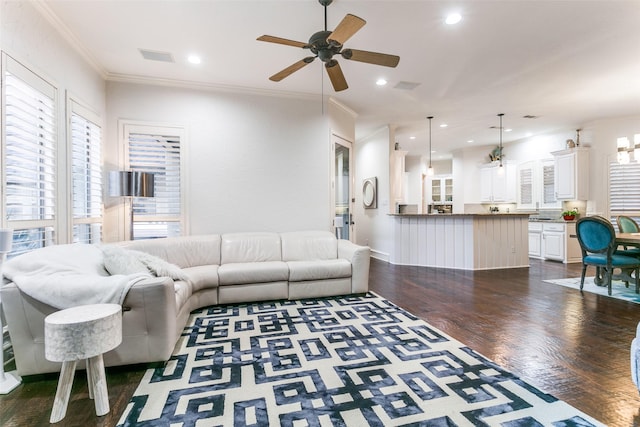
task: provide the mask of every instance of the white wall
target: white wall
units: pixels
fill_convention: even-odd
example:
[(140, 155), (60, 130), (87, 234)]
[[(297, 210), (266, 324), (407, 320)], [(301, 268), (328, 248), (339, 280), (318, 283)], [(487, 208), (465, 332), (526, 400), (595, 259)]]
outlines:
[(104, 118), (105, 106), (105, 85), (102, 76), (93, 68), (60, 35), (36, 9), (32, 2), (22, 1), (9, 1), (3, 0), (0, 4), (0, 46), (3, 51), (43, 78), (59, 88), (59, 97), (64, 100), (66, 90), (87, 105), (99, 115)]
[[(116, 138), (118, 120), (161, 122), (185, 126), (188, 134), (184, 152), (187, 161), (184, 166), (186, 206), (185, 212), (190, 234), (216, 233), (246, 231), (283, 231), (309, 229), (331, 230), (331, 219), (329, 205), (329, 161), (330, 149), (327, 112), (323, 116), (320, 98), (309, 100), (131, 84), (110, 82), (107, 87), (108, 123), (109, 146), (106, 159), (108, 164), (116, 165), (120, 141)], [(110, 233), (105, 240), (115, 240), (113, 221), (120, 203), (116, 200), (107, 200), (107, 228)]]
[[(380, 128), (376, 133), (358, 141), (355, 148), (356, 156), (356, 172), (355, 179), (356, 195), (355, 218), (357, 233), (356, 243), (370, 246), (372, 250), (372, 256), (384, 260), (388, 260), (393, 247), (393, 219), (389, 214), (390, 204), (394, 204), (390, 199), (390, 163), (389, 159), (394, 139), (392, 128)], [(362, 186), (363, 180), (372, 177), (377, 177), (378, 188), (377, 197), (377, 209), (364, 209), (362, 198)]]
[(95, 113), (100, 119), (100, 125), (104, 125), (105, 107), (105, 85), (101, 74), (95, 69), (88, 65), (87, 61), (72, 48), (37, 10), (33, 2), (21, 1), (1, 1), (0, 6), (0, 49), (7, 55), (56, 88), (58, 114), (56, 118), (58, 149), (57, 154), (57, 203), (60, 208), (56, 217), (57, 227), (56, 238), (58, 243), (67, 243), (71, 241), (71, 223), (68, 206), (70, 198), (69, 183), (71, 179), (68, 162), (66, 122), (67, 98), (72, 99)]

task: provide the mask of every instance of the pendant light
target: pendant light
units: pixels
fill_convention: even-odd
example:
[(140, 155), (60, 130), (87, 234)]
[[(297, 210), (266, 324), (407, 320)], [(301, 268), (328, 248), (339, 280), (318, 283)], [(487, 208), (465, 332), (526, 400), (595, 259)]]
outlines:
[(499, 118), (499, 129), (500, 133), (499, 148), (499, 167), (498, 171), (499, 175), (504, 173), (503, 162), (502, 158), (503, 144), (502, 137), (503, 139), (503, 119), (504, 113), (500, 113), (497, 115)]
[(433, 176), (434, 174), (434, 170), (432, 166), (432, 127), (431, 127), (433, 116), (428, 116), (427, 118), (429, 121), (429, 165), (427, 171), (427, 175), (429, 176)]

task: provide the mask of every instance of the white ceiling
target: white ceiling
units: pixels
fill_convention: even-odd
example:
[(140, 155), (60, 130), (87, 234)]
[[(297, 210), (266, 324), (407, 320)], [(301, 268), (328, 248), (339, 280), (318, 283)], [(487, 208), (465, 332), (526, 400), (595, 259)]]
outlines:
[[(461, 0), (457, 1), (335, 0), (328, 8), (328, 30), (332, 30), (348, 12), (367, 20), (367, 24), (345, 43), (345, 47), (400, 55), (400, 64), (394, 69), (338, 58), (350, 89), (334, 92), (319, 59), (276, 84), (267, 77), (309, 55), (308, 50), (255, 40), (264, 34), (305, 42), (315, 32), (324, 29), (324, 10), (317, 0), (107, 0), (39, 0), (39, 6), (107, 79), (186, 83), (204, 88), (212, 87), (329, 95), (358, 113), (356, 135), (357, 140), (388, 124), (397, 124), (397, 140), (403, 148), (423, 154), (428, 151), (428, 115), (433, 115), (434, 160), (473, 141), (475, 145), (497, 144), (499, 137), (497, 113), (504, 113), (504, 128), (514, 129), (503, 136), (505, 142), (523, 138), (529, 133), (536, 134), (576, 128), (594, 119), (640, 113), (640, 0), (565, 1), (553, 0)], [(142, 59), (139, 48), (172, 53), (174, 64)], [(442, 23), (450, 11), (459, 11), (464, 19), (452, 27)], [(193, 52), (202, 56), (202, 63), (196, 67), (185, 60)], [(400, 81), (420, 84), (412, 90), (394, 88)], [(374, 84), (380, 76), (390, 82), (382, 88)], [(527, 120), (524, 115), (539, 116)]]

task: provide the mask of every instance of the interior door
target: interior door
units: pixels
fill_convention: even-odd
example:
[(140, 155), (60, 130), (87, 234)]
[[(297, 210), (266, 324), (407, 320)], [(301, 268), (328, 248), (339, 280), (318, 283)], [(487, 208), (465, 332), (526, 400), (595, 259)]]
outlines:
[(355, 224), (353, 220), (353, 208), (354, 204), (353, 189), (352, 144), (334, 135), (333, 140), (334, 161), (333, 162), (334, 212), (335, 216), (334, 221), (337, 237), (346, 240), (353, 240), (355, 233)]

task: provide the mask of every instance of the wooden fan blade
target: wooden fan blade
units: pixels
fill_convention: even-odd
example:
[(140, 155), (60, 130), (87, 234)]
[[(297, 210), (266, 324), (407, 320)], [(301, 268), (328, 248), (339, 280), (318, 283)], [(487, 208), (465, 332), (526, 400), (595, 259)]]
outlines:
[(386, 54), (375, 52), (365, 51), (353, 49), (346, 49), (340, 54), (346, 59), (378, 65), (390, 67), (395, 67), (399, 64), (400, 56)]
[(293, 64), (268, 78), (271, 80), (277, 82), (287, 77), (296, 71), (302, 68), (313, 61), (316, 57), (307, 57)]
[(332, 44), (338, 45), (342, 45), (350, 38), (361, 28), (366, 24), (366, 21), (363, 19), (351, 14), (347, 14), (331, 34), (327, 37), (327, 41), (328, 41)]
[(324, 64), (334, 89), (337, 92), (347, 89), (348, 87), (346, 80), (339, 64), (336, 60), (332, 60)]
[(257, 40), (262, 41), (281, 44), (291, 46), (305, 48), (307, 45), (307, 43), (301, 42), (296, 41), (278, 37), (266, 35), (264, 35), (257, 38)]

